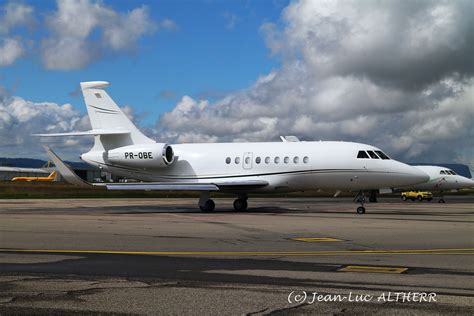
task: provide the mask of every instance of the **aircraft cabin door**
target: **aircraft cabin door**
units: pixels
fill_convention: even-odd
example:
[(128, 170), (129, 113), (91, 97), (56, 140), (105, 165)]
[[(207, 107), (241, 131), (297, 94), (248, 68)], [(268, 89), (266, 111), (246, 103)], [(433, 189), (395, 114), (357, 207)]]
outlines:
[(243, 168), (246, 169), (251, 169), (252, 167), (253, 157), (253, 153), (251, 152), (245, 152), (243, 158)]

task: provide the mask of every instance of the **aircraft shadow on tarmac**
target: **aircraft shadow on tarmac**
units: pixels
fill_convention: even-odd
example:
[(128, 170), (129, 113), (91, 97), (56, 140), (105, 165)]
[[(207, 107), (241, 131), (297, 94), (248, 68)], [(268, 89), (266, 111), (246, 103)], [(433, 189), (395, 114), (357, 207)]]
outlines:
[[(194, 282), (211, 282), (241, 284), (261, 284), (324, 288), (325, 287), (351, 289), (373, 289), (381, 290), (380, 286), (385, 287), (388, 291), (401, 284), (386, 284), (363, 282), (357, 280), (351, 281), (348, 277), (345, 281), (309, 279), (254, 275), (237, 274), (240, 271), (252, 270), (263, 271), (313, 272), (324, 272), (341, 273), (336, 271), (345, 265), (334, 263), (300, 262), (292, 262), (280, 260), (244, 258), (221, 258), (183, 257), (162, 256), (103, 254), (63, 254), (67, 257), (71, 256), (75, 258), (43, 263), (7, 264), (0, 264), (0, 272), (5, 273), (39, 274), (62, 275), (99, 276), (156, 279), (177, 282), (181, 281)], [(430, 274), (434, 276), (438, 274), (443, 274), (473, 276), (474, 273), (442, 269), (410, 268), (404, 274)], [(449, 294), (449, 288), (444, 290), (445, 294)], [(466, 290), (464, 289), (453, 288), (453, 290)], [(217, 271), (225, 271), (228, 273), (221, 273)], [(36, 253), (35, 255), (49, 255)], [(25, 255), (16, 253), (17, 256)]]
[(194, 207), (179, 206), (171, 205), (147, 205), (145, 206), (141, 205), (139, 206), (123, 206), (101, 207), (101, 212), (119, 215), (158, 214), (176, 214), (189, 213), (209, 215), (218, 214), (266, 214), (270, 215), (285, 214), (320, 214), (349, 215), (352, 217), (359, 217), (381, 215), (426, 216), (430, 215), (435, 216), (464, 216), (474, 214), (474, 212), (468, 210), (455, 213), (451, 212), (445, 213), (441, 209), (431, 211), (425, 210), (401, 209), (388, 209), (380, 210), (375, 208), (372, 210), (368, 209), (367, 214), (361, 215), (356, 214), (353, 208), (337, 206), (332, 208), (326, 206), (324, 210), (287, 208), (277, 206), (251, 207), (244, 211), (236, 211), (232, 208), (225, 208), (217, 209), (211, 212), (205, 213)]

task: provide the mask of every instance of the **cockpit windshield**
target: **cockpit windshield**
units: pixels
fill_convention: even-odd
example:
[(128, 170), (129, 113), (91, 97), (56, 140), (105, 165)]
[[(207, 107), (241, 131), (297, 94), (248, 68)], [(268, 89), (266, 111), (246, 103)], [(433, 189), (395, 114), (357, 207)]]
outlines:
[(359, 151), (357, 157), (358, 158), (369, 159), (369, 158), (368, 154), (364, 151)]
[(385, 154), (381, 151), (375, 151), (381, 159), (386, 160), (390, 160), (390, 158)]
[(390, 160), (391, 158), (389, 157), (381, 151), (380, 150), (370, 151), (372, 150), (363, 151), (365, 150), (360, 150), (359, 152), (358, 150), (357, 158), (360, 159), (369, 159), (369, 158), (373, 159), (377, 159)]
[(376, 155), (378, 154), (376, 154), (372, 151), (367, 151), (367, 152), (370, 156), (372, 159), (378, 159), (380, 158)]

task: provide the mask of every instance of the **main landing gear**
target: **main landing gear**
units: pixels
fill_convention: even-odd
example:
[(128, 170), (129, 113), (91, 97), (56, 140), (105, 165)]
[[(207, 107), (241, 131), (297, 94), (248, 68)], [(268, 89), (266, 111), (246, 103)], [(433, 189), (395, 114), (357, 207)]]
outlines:
[[(214, 211), (215, 207), (215, 202), (211, 199), (210, 198), (210, 193), (208, 192), (202, 192), (201, 195), (199, 202), (199, 207), (201, 211), (206, 212), (210, 212)], [(242, 211), (246, 210), (248, 206), (248, 201), (247, 203), (248, 198), (246, 194), (242, 194), (237, 196), (239, 197), (234, 201), (233, 206), (236, 211)]]
[(204, 192), (202, 193), (198, 204), (201, 211), (206, 212), (210, 212), (214, 211), (215, 207), (215, 204), (213, 200), (211, 199), (210, 198), (210, 193), (208, 192)]
[(357, 214), (365, 214), (365, 210), (366, 212), (364, 205), (365, 201), (365, 197), (363, 192), (362, 189), (354, 199), (354, 201), (361, 204), (356, 210)]
[(247, 209), (248, 205), (247, 201), (248, 197), (244, 194), (245, 195), (239, 195), (237, 199), (234, 201), (233, 206), (236, 211), (242, 211)]

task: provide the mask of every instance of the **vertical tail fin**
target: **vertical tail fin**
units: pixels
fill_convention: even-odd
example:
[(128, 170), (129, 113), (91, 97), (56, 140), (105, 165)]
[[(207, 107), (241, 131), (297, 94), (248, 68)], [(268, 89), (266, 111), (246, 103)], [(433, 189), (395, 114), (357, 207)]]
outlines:
[(92, 130), (125, 130), (130, 132), (129, 134), (105, 135), (101, 135), (95, 136), (95, 148), (101, 147), (106, 150), (112, 149), (118, 147), (136, 144), (151, 143), (156, 142), (147, 137), (136, 127), (111, 98), (104, 89), (110, 84), (104, 81), (93, 81), (91, 82), (81, 82), (80, 84), (92, 128)]

